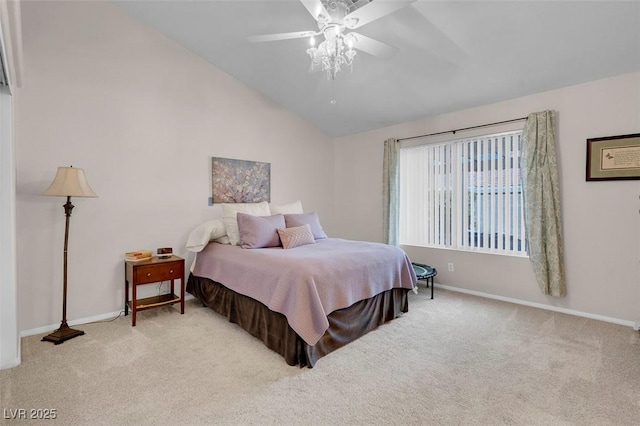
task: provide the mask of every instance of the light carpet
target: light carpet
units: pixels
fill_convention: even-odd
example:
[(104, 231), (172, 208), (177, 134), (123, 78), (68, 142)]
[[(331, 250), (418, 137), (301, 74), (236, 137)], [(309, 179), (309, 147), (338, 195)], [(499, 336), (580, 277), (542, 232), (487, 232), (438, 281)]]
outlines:
[(195, 301), (187, 302), (185, 314), (181, 316), (175, 306), (140, 312), (136, 327), (131, 327), (130, 317), (122, 317), (112, 322), (79, 325), (87, 334), (56, 346), (32, 335), (22, 340), (22, 365), (0, 372), (0, 407), (3, 411), (2, 424), (24, 424), (8, 418), (13, 409), (55, 409), (57, 419), (42, 423), (73, 424), (152, 424), (156, 425), (241, 424), (301, 424), (542, 425), (640, 425), (640, 334), (627, 327), (441, 290), (433, 301), (423, 288), (417, 296), (411, 293), (408, 313), (319, 360), (313, 369), (288, 366), (281, 357), (226, 319)]

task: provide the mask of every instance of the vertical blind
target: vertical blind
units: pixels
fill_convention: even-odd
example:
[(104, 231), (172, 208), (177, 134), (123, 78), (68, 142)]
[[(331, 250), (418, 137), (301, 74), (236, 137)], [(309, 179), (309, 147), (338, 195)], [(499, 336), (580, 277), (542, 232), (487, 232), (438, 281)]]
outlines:
[(525, 243), (523, 202), (520, 166), (521, 131), (516, 131), (442, 143), (402, 148), (400, 154), (400, 243), (405, 244), (468, 249), (495, 252), (525, 253)]

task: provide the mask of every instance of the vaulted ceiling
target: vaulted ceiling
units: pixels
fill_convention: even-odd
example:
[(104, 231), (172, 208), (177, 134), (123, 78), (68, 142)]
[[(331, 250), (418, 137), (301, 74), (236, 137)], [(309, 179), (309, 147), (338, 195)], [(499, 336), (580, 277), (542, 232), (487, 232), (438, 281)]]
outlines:
[[(383, 58), (358, 51), (351, 71), (343, 69), (332, 82), (323, 72), (309, 72), (308, 38), (252, 43), (246, 38), (256, 35), (318, 30), (317, 23), (300, 0), (225, 1), (151, 0), (112, 1), (138, 20), (156, 29), (222, 70), (314, 124), (329, 136), (342, 136), (445, 113), (640, 70), (640, 1), (442, 1), (420, 0), (358, 28), (356, 32), (394, 47), (393, 55)], [(362, 10), (370, 0), (349, 0)], [(395, 0), (371, 0), (378, 3)]]

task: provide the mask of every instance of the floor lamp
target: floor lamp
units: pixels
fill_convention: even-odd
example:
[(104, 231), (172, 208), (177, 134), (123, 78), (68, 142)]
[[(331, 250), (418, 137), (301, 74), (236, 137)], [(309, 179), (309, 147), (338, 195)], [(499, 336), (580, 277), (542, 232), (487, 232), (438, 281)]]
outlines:
[(84, 331), (73, 329), (68, 326), (66, 317), (67, 297), (67, 259), (69, 227), (71, 213), (74, 206), (71, 202), (71, 197), (98, 197), (88, 184), (83, 169), (70, 167), (58, 167), (57, 173), (53, 181), (47, 190), (42, 194), (49, 196), (67, 196), (67, 202), (63, 205), (66, 217), (65, 230), (63, 262), (63, 301), (62, 320), (59, 329), (48, 335), (42, 338), (42, 341), (50, 341), (57, 345), (65, 341), (84, 334)]

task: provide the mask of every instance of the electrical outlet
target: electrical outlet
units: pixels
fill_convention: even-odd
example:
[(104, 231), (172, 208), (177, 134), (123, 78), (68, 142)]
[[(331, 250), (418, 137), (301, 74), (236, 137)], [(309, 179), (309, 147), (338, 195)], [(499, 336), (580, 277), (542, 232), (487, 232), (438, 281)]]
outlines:
[(454, 263), (450, 262), (452, 263), (448, 263), (448, 271), (450, 272), (454, 272)]

